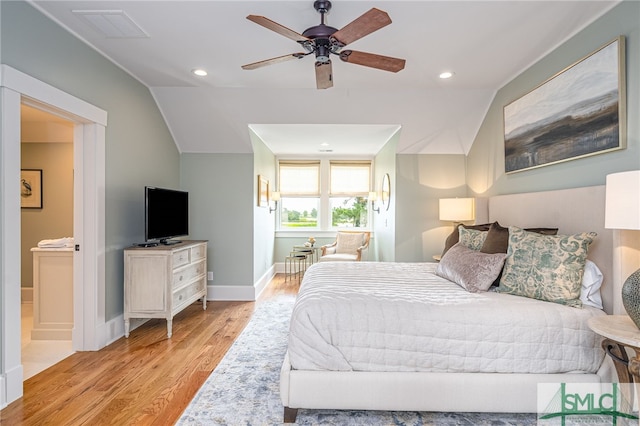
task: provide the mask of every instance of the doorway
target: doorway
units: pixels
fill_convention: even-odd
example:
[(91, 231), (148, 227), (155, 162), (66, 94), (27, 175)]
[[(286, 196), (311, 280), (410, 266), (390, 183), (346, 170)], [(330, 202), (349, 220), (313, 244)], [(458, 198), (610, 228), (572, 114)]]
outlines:
[(73, 353), (72, 337), (73, 321), (73, 183), (73, 153), (74, 123), (64, 118), (22, 103), (21, 109), (21, 284), (21, 357), (25, 380), (55, 364)]
[(107, 341), (107, 330), (105, 318), (105, 166), (105, 134), (107, 119), (106, 112), (84, 101), (6, 65), (0, 65), (0, 207), (0, 271), (1, 283), (0, 300), (2, 312), (0, 320), (0, 409), (22, 396), (24, 371), (21, 363), (20, 270), (20, 195), (18, 184), (20, 180), (20, 105), (25, 104), (67, 119), (74, 123), (74, 177), (73, 212), (74, 217), (73, 286), (73, 311), (74, 325), (72, 333), (73, 349), (87, 351), (98, 350), (105, 346)]

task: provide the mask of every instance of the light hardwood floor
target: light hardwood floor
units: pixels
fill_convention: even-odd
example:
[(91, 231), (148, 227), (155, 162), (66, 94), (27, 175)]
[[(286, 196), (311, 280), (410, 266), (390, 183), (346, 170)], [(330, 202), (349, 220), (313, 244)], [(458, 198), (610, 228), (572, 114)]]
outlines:
[(132, 332), (128, 339), (122, 338), (100, 351), (76, 353), (24, 382), (24, 397), (0, 411), (0, 425), (173, 425), (205, 380), (218, 364), (250, 319), (256, 305), (267, 299), (297, 294), (298, 282), (294, 280), (285, 281), (283, 274), (277, 274), (257, 302), (209, 302), (204, 312), (201, 303), (195, 303), (174, 318), (172, 339), (166, 338), (166, 322), (162, 320), (151, 320)]

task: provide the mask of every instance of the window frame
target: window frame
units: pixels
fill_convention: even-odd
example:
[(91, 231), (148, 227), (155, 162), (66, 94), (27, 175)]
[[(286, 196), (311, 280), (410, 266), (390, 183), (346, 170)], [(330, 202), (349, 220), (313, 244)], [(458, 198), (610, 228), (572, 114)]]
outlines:
[[(319, 197), (315, 195), (304, 195), (288, 196), (286, 192), (280, 191), (281, 201), (278, 205), (276, 216), (276, 232), (307, 233), (311, 230), (317, 234), (333, 232), (346, 227), (332, 226), (331, 198), (343, 198), (350, 195), (364, 197), (367, 201), (367, 225), (356, 228), (348, 227), (352, 229), (370, 230), (373, 218), (373, 212), (369, 195), (369, 191), (360, 192), (352, 194), (337, 194), (333, 196), (330, 193), (331, 187), (330, 183), (331, 171), (331, 164), (358, 165), (367, 165), (369, 169), (369, 188), (373, 188), (374, 170), (374, 159), (360, 158), (353, 159), (335, 158), (309, 159), (300, 159), (278, 158), (276, 168), (276, 179), (280, 189), (280, 169), (281, 165), (294, 164), (319, 164)], [(299, 228), (282, 226), (282, 198), (303, 198), (308, 197), (315, 198), (319, 198), (319, 202), (316, 227), (303, 227)]]

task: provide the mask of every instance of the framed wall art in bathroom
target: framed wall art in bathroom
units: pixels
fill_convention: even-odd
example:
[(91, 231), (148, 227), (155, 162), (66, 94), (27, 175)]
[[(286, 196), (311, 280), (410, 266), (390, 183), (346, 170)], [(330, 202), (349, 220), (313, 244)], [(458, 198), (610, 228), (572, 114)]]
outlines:
[(20, 186), (21, 208), (42, 209), (43, 207), (43, 174), (41, 169), (21, 169)]

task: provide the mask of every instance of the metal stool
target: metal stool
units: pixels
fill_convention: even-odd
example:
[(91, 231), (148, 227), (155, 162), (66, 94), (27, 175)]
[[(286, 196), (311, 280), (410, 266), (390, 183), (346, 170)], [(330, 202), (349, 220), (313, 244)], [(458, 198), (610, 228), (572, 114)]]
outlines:
[(290, 278), (295, 275), (299, 281), (303, 273), (303, 270), (306, 269), (306, 260), (307, 256), (305, 253), (297, 252), (291, 252), (290, 255), (285, 257), (285, 283), (289, 277)]

